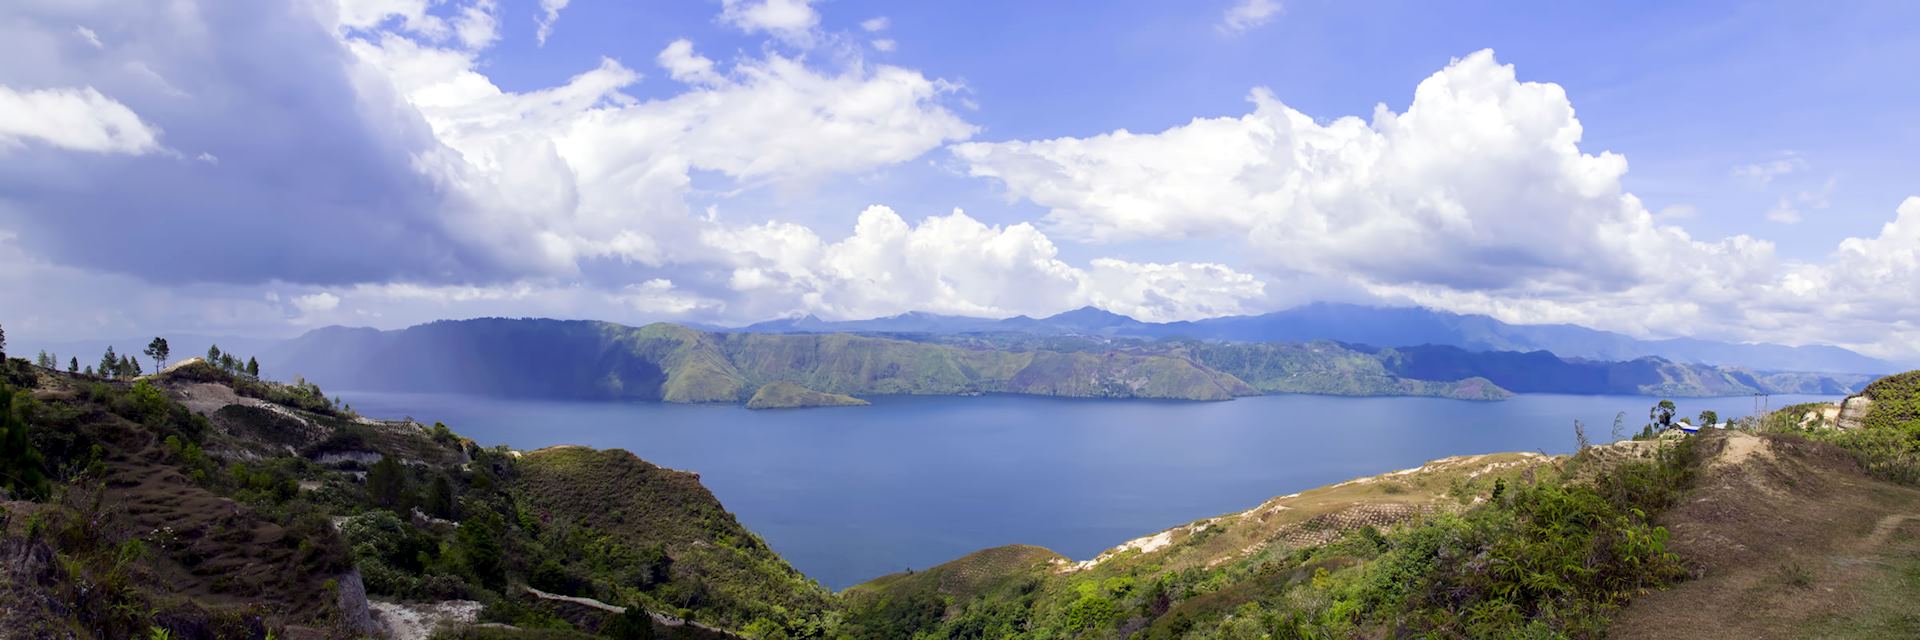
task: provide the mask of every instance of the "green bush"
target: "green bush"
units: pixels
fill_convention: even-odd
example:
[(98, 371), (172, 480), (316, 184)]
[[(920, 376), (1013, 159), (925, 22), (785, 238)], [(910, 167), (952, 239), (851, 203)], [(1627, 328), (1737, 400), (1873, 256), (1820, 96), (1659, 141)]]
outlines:
[(1863, 389), (1863, 394), (1873, 401), (1873, 405), (1863, 422), (1867, 428), (1902, 429), (1920, 432), (1920, 370), (1880, 378)]

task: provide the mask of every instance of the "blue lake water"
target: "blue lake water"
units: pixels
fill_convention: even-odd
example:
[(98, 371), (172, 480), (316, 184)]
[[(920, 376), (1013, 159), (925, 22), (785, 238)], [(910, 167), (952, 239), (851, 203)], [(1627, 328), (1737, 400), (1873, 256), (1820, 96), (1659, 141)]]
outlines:
[[(750, 411), (740, 407), (518, 400), (451, 395), (344, 392), (339, 395), (364, 415), (442, 421), (482, 444), (531, 449), (562, 443), (627, 449), (658, 465), (695, 471), (731, 512), (803, 572), (835, 590), (902, 569), (929, 567), (981, 548), (1012, 543), (1037, 544), (1081, 560), (1126, 540), (1201, 518), (1248, 508), (1270, 497), (1455, 455), (1511, 451), (1569, 452), (1576, 446), (1571, 423), (1579, 418), (1594, 442), (1607, 441), (1616, 412), (1626, 412), (1629, 433), (1638, 430), (1655, 398), (1623, 396), (1522, 395), (1503, 402), (1281, 395), (1212, 402), (1084, 400), (1012, 396), (958, 397), (877, 397), (869, 407)], [(1713, 408), (1724, 418), (1749, 415), (1755, 403), (1748, 397), (1678, 400), (1682, 416)], [(1833, 397), (1773, 396), (1772, 407)]]

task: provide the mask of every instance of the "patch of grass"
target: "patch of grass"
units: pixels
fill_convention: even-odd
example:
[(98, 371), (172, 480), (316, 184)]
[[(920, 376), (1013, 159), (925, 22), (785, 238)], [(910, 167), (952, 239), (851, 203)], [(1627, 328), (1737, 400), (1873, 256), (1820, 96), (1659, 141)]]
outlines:
[(1857, 611), (1825, 617), (1808, 624), (1801, 632), (1801, 637), (1841, 640), (1902, 640), (1920, 637), (1920, 609), (1913, 604), (1920, 601), (1920, 558), (1908, 556), (1887, 562), (1876, 577), (1872, 588), (1863, 590), (1868, 596)]
[(1776, 569), (1775, 576), (1780, 583), (1788, 587), (1802, 590), (1811, 588), (1815, 580), (1813, 572), (1804, 565), (1797, 561), (1790, 561), (1781, 565)]

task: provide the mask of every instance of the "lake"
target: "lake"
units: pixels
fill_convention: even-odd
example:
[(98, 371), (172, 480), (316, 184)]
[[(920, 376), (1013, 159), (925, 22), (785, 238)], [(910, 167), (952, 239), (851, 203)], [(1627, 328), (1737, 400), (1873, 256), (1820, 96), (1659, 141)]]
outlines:
[[(1655, 398), (1628, 396), (1521, 395), (1501, 403), (1425, 398), (1357, 398), (1299, 395), (1260, 396), (1221, 402), (1067, 399), (1017, 396), (949, 397), (874, 397), (869, 407), (750, 411), (741, 407), (503, 399), (453, 395), (345, 392), (338, 395), (364, 415), (443, 422), (484, 445), (505, 444), (523, 451), (562, 443), (625, 449), (661, 466), (694, 471), (730, 510), (797, 568), (834, 590), (892, 572), (930, 567), (981, 548), (1014, 543), (1041, 545), (1082, 560), (1121, 542), (1204, 517), (1243, 510), (1274, 496), (1457, 455), (1510, 451), (1570, 452), (1576, 447), (1571, 423), (1582, 419), (1593, 442), (1608, 441), (1615, 412), (1626, 412), (1628, 434), (1638, 430)], [(1751, 397), (1677, 400), (1683, 417), (1711, 408), (1724, 418), (1751, 414)], [(1772, 407), (1835, 397), (1773, 396)]]

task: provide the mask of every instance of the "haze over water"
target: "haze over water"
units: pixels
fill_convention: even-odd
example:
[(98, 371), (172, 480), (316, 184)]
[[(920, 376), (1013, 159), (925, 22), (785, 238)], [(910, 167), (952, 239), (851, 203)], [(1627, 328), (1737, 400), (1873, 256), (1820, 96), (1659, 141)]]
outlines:
[[(655, 464), (697, 472), (728, 509), (803, 572), (835, 590), (905, 568), (926, 568), (982, 548), (1017, 543), (1045, 546), (1079, 561), (1126, 540), (1205, 517), (1243, 510), (1276, 495), (1404, 468), (1445, 456), (1506, 451), (1570, 452), (1575, 446), (1572, 422), (1581, 419), (1594, 442), (1607, 442), (1615, 414), (1624, 410), (1628, 434), (1638, 430), (1656, 397), (1525, 394), (1500, 403), (1400, 397), (1358, 398), (1299, 395), (1260, 396), (1213, 403), (1060, 399), (1018, 396), (950, 397), (873, 397), (871, 407), (762, 411), (726, 406), (520, 400), (453, 395), (344, 392), (341, 397), (366, 416), (441, 421), (486, 446), (505, 444), (523, 451), (562, 443), (626, 449)], [(1752, 398), (1678, 399), (1682, 417), (1710, 408), (1726, 419), (1752, 413)], [(1775, 395), (1771, 406), (1833, 398)]]

